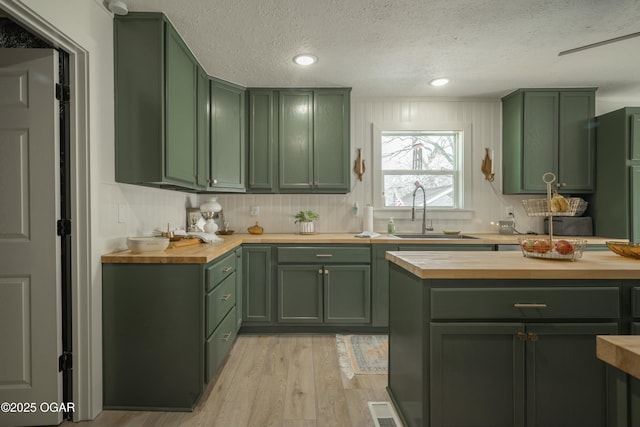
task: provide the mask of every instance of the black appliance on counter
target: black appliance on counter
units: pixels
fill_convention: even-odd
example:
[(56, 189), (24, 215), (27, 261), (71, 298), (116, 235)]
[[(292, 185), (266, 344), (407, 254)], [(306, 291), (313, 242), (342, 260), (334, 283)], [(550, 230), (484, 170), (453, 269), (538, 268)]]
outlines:
[[(553, 231), (554, 235), (563, 236), (593, 236), (593, 223), (591, 217), (553, 217)], [(544, 233), (548, 233), (548, 218), (544, 218)]]

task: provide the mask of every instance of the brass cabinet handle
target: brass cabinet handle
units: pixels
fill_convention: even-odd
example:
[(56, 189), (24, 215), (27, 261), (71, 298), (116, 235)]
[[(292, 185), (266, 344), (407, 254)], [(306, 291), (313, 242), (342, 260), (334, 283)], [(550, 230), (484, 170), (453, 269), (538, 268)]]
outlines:
[(331, 257), (334, 255), (330, 254), (316, 254), (316, 257), (323, 257), (328, 258), (326, 257)]
[(325, 269), (324, 272), (325, 275), (328, 275), (329, 274), (329, 270), (327, 269)]
[(230, 266), (227, 267), (222, 270), (222, 273), (226, 273), (232, 270), (234, 268)]
[(223, 296), (219, 299), (222, 301), (226, 301), (225, 302), (229, 300), (231, 298), (232, 294), (228, 294)]
[(221, 339), (223, 341), (227, 342), (230, 338), (232, 334), (232, 332), (228, 332), (222, 336)]
[(318, 270), (319, 275), (320, 274), (323, 274), (323, 269), (322, 268)]
[(543, 303), (514, 303), (514, 308), (548, 308), (547, 304)]
[(534, 342), (538, 340), (538, 334), (534, 333), (531, 333), (517, 332), (516, 336), (517, 336), (520, 341), (523, 342), (528, 340)]

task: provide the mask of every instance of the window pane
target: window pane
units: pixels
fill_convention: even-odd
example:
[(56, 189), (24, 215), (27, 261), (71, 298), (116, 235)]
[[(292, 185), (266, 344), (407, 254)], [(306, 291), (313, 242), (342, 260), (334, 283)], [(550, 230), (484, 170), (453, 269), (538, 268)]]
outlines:
[[(425, 189), (427, 203), (427, 207), (454, 207), (454, 184), (453, 175), (402, 175), (384, 174), (384, 189), (385, 207), (396, 206), (412, 206), (413, 193), (416, 188), (415, 183), (417, 181), (421, 183)], [(423, 206), (423, 199), (422, 190), (418, 190), (416, 194), (416, 206)]]
[(422, 134), (418, 133), (408, 134), (387, 132), (382, 134), (382, 170), (427, 170), (450, 171), (454, 170), (455, 164), (455, 145), (456, 135), (448, 133), (438, 133)]

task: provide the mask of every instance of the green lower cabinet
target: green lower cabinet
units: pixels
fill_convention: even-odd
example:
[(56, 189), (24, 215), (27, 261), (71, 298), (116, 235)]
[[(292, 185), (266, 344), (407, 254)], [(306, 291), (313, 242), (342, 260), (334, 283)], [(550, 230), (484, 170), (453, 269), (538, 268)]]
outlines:
[(103, 264), (103, 389), (105, 409), (123, 409), (192, 410), (203, 390), (204, 378), (204, 294), (203, 290), (204, 274), (201, 265), (117, 264)]
[(211, 334), (207, 339), (205, 345), (206, 359), (205, 370), (205, 376), (207, 383), (211, 380), (224, 361), (234, 342), (237, 334), (236, 325), (236, 308), (234, 307), (226, 316), (215, 330)]
[(390, 264), (389, 325), (389, 394), (407, 427), (549, 427), (627, 427), (627, 382), (626, 377), (596, 358), (596, 335), (619, 334), (625, 330), (621, 308), (630, 303), (622, 301), (621, 290), (630, 286), (618, 280), (491, 280), (421, 279), (394, 264)]
[(341, 265), (324, 266), (324, 323), (358, 323), (362, 324), (369, 323), (371, 319), (371, 294), (370, 267), (366, 265), (347, 266)]
[(321, 266), (295, 266), (279, 266), (277, 270), (278, 296), (278, 312), (277, 319), (279, 323), (323, 323), (323, 281), (324, 271)]
[(280, 265), (278, 269), (278, 323), (311, 323), (340, 324), (369, 324), (371, 319), (370, 267), (366, 265)]
[(271, 246), (265, 245), (245, 245), (243, 248), (243, 275), (242, 280), (243, 286), (242, 313), (243, 324), (258, 323), (270, 323), (273, 321), (272, 314), (272, 250)]
[(467, 426), (524, 427), (525, 355), (525, 344), (518, 339), (518, 333), (524, 333), (524, 325), (520, 323), (477, 323), (435, 324), (430, 325), (431, 339), (430, 381), (431, 411), (431, 425), (440, 427)]
[(236, 322), (237, 326), (236, 331), (239, 330), (242, 324), (243, 314), (242, 304), (243, 298), (243, 251), (242, 247), (238, 247), (234, 252), (236, 257)]
[[(608, 397), (614, 386), (613, 379), (607, 373), (607, 368), (595, 355), (595, 335), (617, 334), (618, 324), (566, 324), (560, 323), (542, 324), (504, 323), (431, 323), (431, 426), (522, 426), (535, 427), (554, 426), (579, 427), (616, 425), (615, 417), (608, 409)], [(492, 392), (487, 393), (489, 383)]]
[(372, 326), (377, 327), (388, 327), (389, 323), (389, 264), (385, 257), (386, 251), (394, 251), (398, 249), (396, 245), (377, 245), (372, 245), (372, 277), (371, 281), (372, 291)]

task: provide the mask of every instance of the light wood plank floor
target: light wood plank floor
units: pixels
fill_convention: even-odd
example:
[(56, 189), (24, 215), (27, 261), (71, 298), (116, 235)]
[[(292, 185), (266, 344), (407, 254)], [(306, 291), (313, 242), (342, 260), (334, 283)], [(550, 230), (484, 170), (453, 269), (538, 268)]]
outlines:
[(198, 405), (192, 413), (123, 411), (103, 411), (94, 421), (77, 423), (63, 422), (64, 427), (200, 427), (374, 427), (367, 404), (368, 401), (390, 401), (386, 391), (387, 375), (355, 375), (350, 381), (339, 368), (334, 335), (239, 335), (228, 359), (215, 382), (206, 389)]

